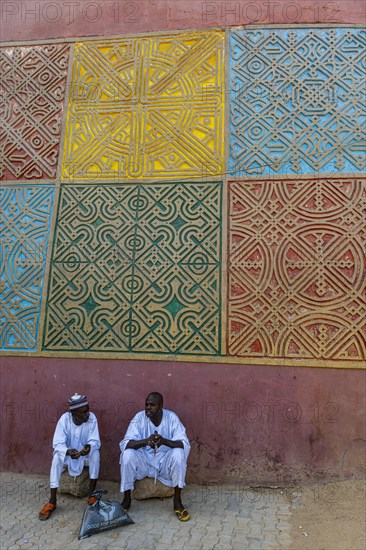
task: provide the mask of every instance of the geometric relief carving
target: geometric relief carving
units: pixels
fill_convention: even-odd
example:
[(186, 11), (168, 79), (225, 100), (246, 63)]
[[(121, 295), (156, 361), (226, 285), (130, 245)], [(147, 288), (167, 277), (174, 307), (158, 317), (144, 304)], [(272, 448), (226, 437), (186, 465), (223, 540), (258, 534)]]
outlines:
[(212, 355), (220, 353), (221, 301), (221, 183), (182, 183), (95, 185), (62, 185), (49, 282), (43, 349), (59, 351), (89, 351)]
[(366, 178), (361, 178), (323, 179), (231, 182), (229, 188), (229, 259), (228, 352), (231, 356), (323, 359), (338, 360), (365, 360), (366, 356)]
[(220, 175), (223, 171), (223, 59), (224, 34), (220, 32), (192, 32), (186, 33), (126, 38), (110, 41), (93, 41), (76, 44), (74, 58), (65, 139), (65, 150), (62, 176), (64, 181), (77, 180), (111, 181), (115, 183), (124, 179), (200, 177)]
[(2, 214), (0, 219), (1, 257), (0, 293), (1, 306), (0, 348), (4, 350), (14, 350), (35, 351), (37, 338), (41, 295), (42, 291), (52, 204), (54, 191), (51, 186), (24, 186), (4, 187), (0, 189), (0, 205)]
[(319, 172), (359, 172), (365, 169), (366, 136), (365, 131), (365, 30), (348, 28), (308, 29), (245, 30), (231, 31), (231, 125), (229, 169), (231, 176), (243, 177), (247, 175), (274, 174), (301, 174)]
[(40, 46), (3, 48), (0, 52), (0, 69), (2, 73), (0, 84), (0, 91), (2, 98), (2, 106), (0, 118), (0, 176), (1, 180), (40, 179), (48, 179), (56, 177), (63, 106), (66, 86), (66, 81), (69, 53), (69, 46), (61, 44), (49, 44)]

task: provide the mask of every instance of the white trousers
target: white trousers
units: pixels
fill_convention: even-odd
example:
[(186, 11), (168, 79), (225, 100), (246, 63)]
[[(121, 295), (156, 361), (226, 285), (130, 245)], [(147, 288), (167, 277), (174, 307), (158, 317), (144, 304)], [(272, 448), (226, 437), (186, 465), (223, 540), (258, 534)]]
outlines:
[[(156, 470), (152, 465), (147, 463), (147, 453), (142, 449), (135, 450), (131, 449), (127, 449), (122, 453), (121, 460), (121, 484), (120, 488), (121, 492), (134, 489), (134, 484), (135, 480), (140, 480), (146, 477), (150, 477), (154, 478)], [(183, 448), (173, 448), (166, 452), (164, 456), (160, 461), (156, 477), (160, 481), (164, 484), (171, 487), (178, 487), (182, 488), (185, 486), (186, 464)]]
[(84, 466), (89, 466), (89, 475), (90, 479), (98, 479), (99, 475), (100, 459), (100, 454), (98, 449), (94, 449), (87, 455), (75, 460), (68, 456), (67, 455), (63, 461), (61, 454), (57, 452), (54, 453), (50, 473), (50, 489), (59, 487), (60, 478), (62, 473), (67, 467), (70, 475), (76, 477), (81, 474)]

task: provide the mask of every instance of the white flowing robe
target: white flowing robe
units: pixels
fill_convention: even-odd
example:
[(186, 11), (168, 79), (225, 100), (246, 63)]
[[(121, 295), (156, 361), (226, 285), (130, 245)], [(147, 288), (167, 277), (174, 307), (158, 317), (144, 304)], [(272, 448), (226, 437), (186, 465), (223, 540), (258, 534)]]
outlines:
[[(67, 466), (69, 474), (74, 477), (79, 476), (86, 465), (89, 465), (89, 474), (91, 479), (97, 479), (99, 474), (99, 451), (101, 444), (96, 416), (90, 411), (88, 421), (78, 426), (73, 421), (71, 412), (67, 412), (62, 415), (59, 420), (56, 427), (53, 439), (53, 446), (54, 450), (50, 478), (50, 487), (54, 488), (59, 486), (59, 480), (63, 469)], [(87, 444), (91, 446), (89, 454), (85, 456), (80, 456), (77, 460), (65, 455), (68, 449), (75, 449), (79, 451)]]
[[(157, 479), (166, 485), (185, 487), (185, 476), (187, 459), (190, 451), (190, 445), (185, 428), (175, 413), (164, 408), (160, 425), (156, 427), (146, 415), (144, 411), (137, 413), (130, 423), (124, 438), (120, 443), (121, 455), (120, 459), (121, 469), (121, 491), (132, 489), (135, 480), (148, 476)], [(156, 455), (153, 448), (146, 446), (136, 450), (126, 448), (128, 441), (146, 439), (156, 431), (164, 438), (175, 441), (182, 441), (184, 448), (172, 448), (162, 445), (156, 449)], [(133, 460), (133, 464), (129, 466), (130, 461)], [(176, 470), (172, 475), (171, 469)], [(129, 452), (129, 458), (125, 457)]]

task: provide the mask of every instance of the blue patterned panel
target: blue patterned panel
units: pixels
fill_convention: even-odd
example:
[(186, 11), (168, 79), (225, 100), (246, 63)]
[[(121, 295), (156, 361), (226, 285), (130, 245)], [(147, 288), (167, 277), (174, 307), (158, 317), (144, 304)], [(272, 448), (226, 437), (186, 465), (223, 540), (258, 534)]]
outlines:
[(54, 193), (54, 188), (43, 185), (41, 186), (27, 186), (5, 187), (0, 190), (0, 201), (1, 215), (0, 222), (1, 258), (0, 297), (1, 303), (0, 348), (4, 350), (14, 350), (35, 351), (40, 313), (40, 305), (46, 259), (47, 244), (50, 226), (50, 217)]
[(241, 177), (250, 175), (355, 172), (365, 170), (365, 30), (349, 28), (322, 29), (308, 28), (303, 29), (241, 30), (231, 32), (230, 86), (231, 92), (230, 146), (229, 171), (231, 176)]

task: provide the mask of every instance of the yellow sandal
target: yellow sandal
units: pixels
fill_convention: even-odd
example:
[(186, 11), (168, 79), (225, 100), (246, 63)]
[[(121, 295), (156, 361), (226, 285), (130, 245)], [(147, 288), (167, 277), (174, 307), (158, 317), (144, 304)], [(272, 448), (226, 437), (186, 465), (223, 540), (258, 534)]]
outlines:
[(183, 510), (175, 510), (175, 513), (180, 521), (185, 522), (190, 520), (190, 515), (185, 507)]

